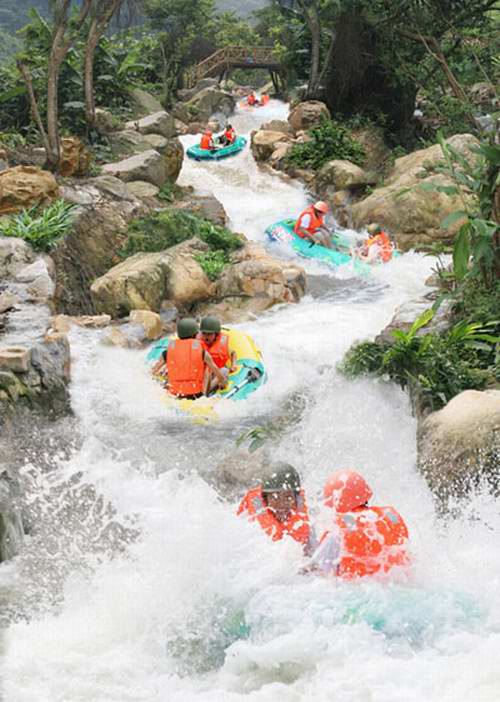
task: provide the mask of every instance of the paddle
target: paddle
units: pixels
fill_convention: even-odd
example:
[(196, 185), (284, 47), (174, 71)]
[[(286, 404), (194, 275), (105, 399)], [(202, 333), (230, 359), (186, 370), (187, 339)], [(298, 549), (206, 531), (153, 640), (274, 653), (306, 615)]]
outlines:
[(255, 382), (263, 375), (263, 371), (256, 367), (252, 367), (254, 368), (250, 368), (244, 381), (243, 381), (238, 385), (234, 387), (228, 394), (223, 397), (226, 399), (228, 399), (235, 394), (241, 389), (250, 383)]

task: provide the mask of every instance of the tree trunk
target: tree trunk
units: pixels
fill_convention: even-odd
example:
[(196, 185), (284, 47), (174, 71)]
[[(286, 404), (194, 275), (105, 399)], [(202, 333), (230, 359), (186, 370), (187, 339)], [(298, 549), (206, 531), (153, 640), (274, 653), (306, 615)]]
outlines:
[(311, 62), (307, 94), (307, 98), (316, 97), (319, 85), (320, 56), (321, 44), (321, 35), (320, 26), (317, 3), (315, 2), (311, 4), (303, 0), (298, 0), (298, 3), (303, 13), (305, 22), (311, 35)]
[(56, 171), (60, 160), (60, 150), (58, 117), (58, 83), (60, 68), (66, 54), (69, 49), (68, 43), (62, 45), (62, 40), (66, 31), (66, 17), (56, 29), (49, 58), (47, 81), (47, 133), (48, 141), (47, 166), (51, 171)]

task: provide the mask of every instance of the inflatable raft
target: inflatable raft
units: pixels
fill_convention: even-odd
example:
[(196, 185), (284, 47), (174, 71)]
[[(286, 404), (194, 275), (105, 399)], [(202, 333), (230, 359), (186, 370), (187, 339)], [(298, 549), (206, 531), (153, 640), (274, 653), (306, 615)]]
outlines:
[[(236, 370), (230, 373), (227, 386), (210, 397), (203, 397), (196, 400), (178, 399), (166, 392), (165, 401), (168, 406), (181, 413), (190, 415), (202, 421), (217, 418), (216, 405), (223, 399), (236, 401), (245, 399), (265, 383), (267, 379), (261, 352), (251, 337), (243, 331), (223, 327), (222, 332), (228, 335), (229, 351), (236, 353)], [(166, 337), (160, 340), (152, 347), (147, 356), (147, 362), (152, 366), (161, 358), (163, 351), (167, 349), (170, 339)], [(162, 381), (161, 376), (156, 379)]]
[(258, 98), (259, 102), (257, 104), (253, 105), (248, 104), (247, 100), (245, 99), (241, 101), (240, 100), (239, 106), (246, 109), (251, 109), (261, 107), (263, 107), (268, 104), (270, 99), (269, 95), (264, 95), (260, 98)]
[(215, 149), (217, 150), (211, 151), (206, 149), (202, 149), (199, 145), (195, 145), (188, 148), (186, 153), (191, 158), (198, 161), (205, 160), (220, 160), (236, 154), (243, 150), (247, 142), (246, 137), (240, 136), (236, 138), (233, 144)]
[[(329, 249), (319, 244), (315, 244), (298, 236), (294, 231), (296, 219), (286, 219), (269, 226), (265, 231), (271, 241), (278, 241), (286, 243), (296, 252), (303, 257), (315, 259), (325, 262), (333, 266), (342, 266), (352, 262), (356, 271), (360, 272), (366, 272), (370, 270), (371, 264), (351, 256), (352, 244), (348, 239), (337, 233), (333, 237), (333, 243), (341, 250), (333, 249)], [(397, 251), (394, 251), (393, 256), (399, 255)]]

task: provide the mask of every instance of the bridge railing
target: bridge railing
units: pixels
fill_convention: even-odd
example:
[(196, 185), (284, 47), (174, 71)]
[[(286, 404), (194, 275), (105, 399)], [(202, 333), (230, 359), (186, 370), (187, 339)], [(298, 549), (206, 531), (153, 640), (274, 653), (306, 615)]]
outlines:
[(234, 64), (246, 64), (250, 66), (254, 64), (275, 66), (278, 62), (273, 53), (273, 47), (250, 47), (228, 46), (217, 51), (186, 72), (186, 82), (189, 87), (195, 86), (196, 82), (209, 75), (213, 72), (221, 72), (225, 69), (229, 69)]

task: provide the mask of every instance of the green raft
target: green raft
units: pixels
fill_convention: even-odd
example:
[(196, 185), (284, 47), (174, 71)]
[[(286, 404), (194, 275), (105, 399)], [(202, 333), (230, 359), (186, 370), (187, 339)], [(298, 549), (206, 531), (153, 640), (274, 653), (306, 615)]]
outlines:
[(223, 147), (218, 148), (213, 151), (201, 148), (199, 144), (192, 146), (187, 149), (187, 156), (197, 161), (206, 160), (220, 160), (236, 154), (243, 150), (248, 140), (242, 136), (236, 138), (233, 144)]

